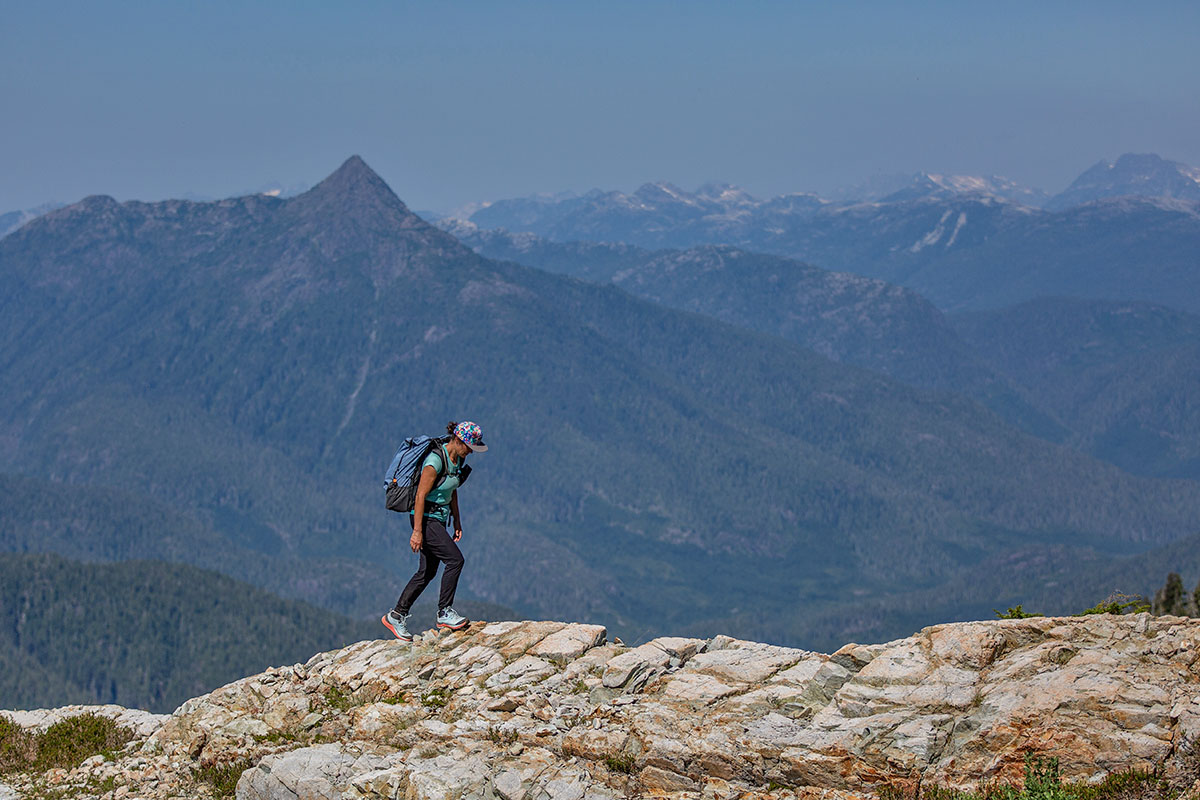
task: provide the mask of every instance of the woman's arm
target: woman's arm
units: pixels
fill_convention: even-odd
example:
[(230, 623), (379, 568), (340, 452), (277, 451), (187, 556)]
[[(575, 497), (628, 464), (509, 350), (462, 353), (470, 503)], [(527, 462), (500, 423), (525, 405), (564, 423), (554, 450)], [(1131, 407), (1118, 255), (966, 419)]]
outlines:
[(452, 493), (450, 501), (450, 508), (454, 521), (454, 528), (453, 541), (458, 542), (462, 536), (462, 523), (457, 501), (457, 488)]
[(432, 490), (437, 479), (437, 472), (433, 466), (425, 466), (422, 471), (414, 502), (413, 531), (410, 541), (410, 548), (414, 553), (420, 550), (423, 542), (422, 529), (424, 506), (427, 495)]

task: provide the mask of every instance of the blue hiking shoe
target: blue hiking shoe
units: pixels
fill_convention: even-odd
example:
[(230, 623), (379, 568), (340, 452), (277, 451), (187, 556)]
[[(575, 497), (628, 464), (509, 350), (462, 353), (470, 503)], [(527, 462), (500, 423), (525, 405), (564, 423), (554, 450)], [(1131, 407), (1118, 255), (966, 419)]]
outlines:
[(382, 624), (391, 631), (398, 640), (402, 642), (409, 643), (413, 641), (413, 637), (406, 626), (410, 616), (410, 614), (398, 615), (393, 609), (381, 618)]
[(448, 607), (439, 611), (437, 617), (437, 627), (441, 630), (446, 630), (457, 631), (466, 628), (469, 624), (469, 620), (456, 612), (453, 608)]

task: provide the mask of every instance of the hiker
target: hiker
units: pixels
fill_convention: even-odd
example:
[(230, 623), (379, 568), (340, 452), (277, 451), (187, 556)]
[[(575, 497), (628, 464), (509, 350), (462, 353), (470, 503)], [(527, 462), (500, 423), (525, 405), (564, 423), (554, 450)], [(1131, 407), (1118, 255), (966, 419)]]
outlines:
[[(438, 602), (437, 626), (439, 630), (461, 631), (470, 621), (455, 611), (452, 606), (464, 558), (457, 544), (462, 538), (462, 521), (458, 505), (457, 488), (465, 477), (464, 460), (468, 454), (487, 451), (479, 424), (468, 421), (460, 423), (452, 422), (447, 425), (448, 439), (435, 445), (423, 462), (410, 517), (412, 521), (412, 532), (409, 544), (412, 551), (420, 553), (419, 567), (402, 592), (394, 608), (382, 618), (383, 624), (402, 642), (411, 642), (413, 638), (407, 627), (412, 605), (435, 576), (439, 564), (445, 564)], [(453, 520), (453, 536), (447, 531), (451, 516)]]

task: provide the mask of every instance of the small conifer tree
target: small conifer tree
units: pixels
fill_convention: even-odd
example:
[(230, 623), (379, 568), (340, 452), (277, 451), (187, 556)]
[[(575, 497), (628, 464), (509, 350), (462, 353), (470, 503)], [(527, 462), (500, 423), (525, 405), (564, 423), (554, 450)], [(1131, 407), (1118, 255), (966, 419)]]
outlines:
[(1172, 572), (1168, 576), (1164, 586), (1155, 593), (1152, 611), (1155, 615), (1169, 615), (1195, 617), (1200, 615), (1197, 608), (1200, 603), (1200, 585), (1190, 594), (1186, 592), (1181, 578), (1179, 574)]

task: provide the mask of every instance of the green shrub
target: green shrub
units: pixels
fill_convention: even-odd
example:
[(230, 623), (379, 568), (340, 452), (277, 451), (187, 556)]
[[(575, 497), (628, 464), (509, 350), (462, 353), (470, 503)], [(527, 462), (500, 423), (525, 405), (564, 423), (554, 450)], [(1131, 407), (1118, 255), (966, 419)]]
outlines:
[(262, 735), (254, 735), (254, 739), (256, 743), (279, 744), (301, 742), (305, 740), (302, 732), (295, 729), (288, 729), (286, 730), (274, 730)]
[(1094, 785), (1080, 785), (1074, 787), (1073, 797), (1077, 800), (1172, 800), (1180, 794), (1164, 780), (1154, 773), (1141, 770), (1130, 770), (1108, 775), (1101, 783)]
[(43, 732), (34, 734), (5, 718), (0, 718), (0, 774), (32, 769), (40, 772), (59, 767), (69, 769), (76, 767), (89, 757), (100, 754), (110, 755), (133, 739), (133, 732), (116, 724), (111, 718), (89, 713), (66, 718), (50, 726)]
[(195, 780), (208, 784), (212, 789), (213, 795), (218, 798), (231, 798), (235, 796), (237, 783), (244, 771), (253, 766), (253, 762), (248, 759), (241, 759), (230, 763), (197, 768), (192, 774)]
[(117, 725), (115, 721), (107, 717), (89, 713), (67, 718), (51, 726), (37, 736), (37, 757), (34, 768), (40, 771), (58, 767), (72, 769), (93, 755), (110, 753), (122, 747), (134, 737), (132, 731)]
[(1151, 607), (1147, 599), (1139, 595), (1130, 595), (1122, 593), (1114, 593), (1100, 603), (1093, 607), (1085, 610), (1075, 616), (1081, 616), (1101, 614), (1112, 614), (1139, 613), (1150, 611)]
[(1022, 605), (1020, 604), (1010, 607), (1004, 612), (994, 609), (993, 610), (997, 617), (1001, 619), (1023, 619), (1044, 616), (1039, 613), (1025, 612)]
[(1067, 800), (1068, 796), (1062, 784), (1059, 760), (1055, 757), (1046, 758), (1033, 756), (1026, 752), (1024, 770), (1024, 800)]
[(31, 765), (36, 758), (37, 751), (35, 737), (23, 727), (12, 722), (6, 717), (0, 717), (0, 774), (10, 773), (24, 769)]

